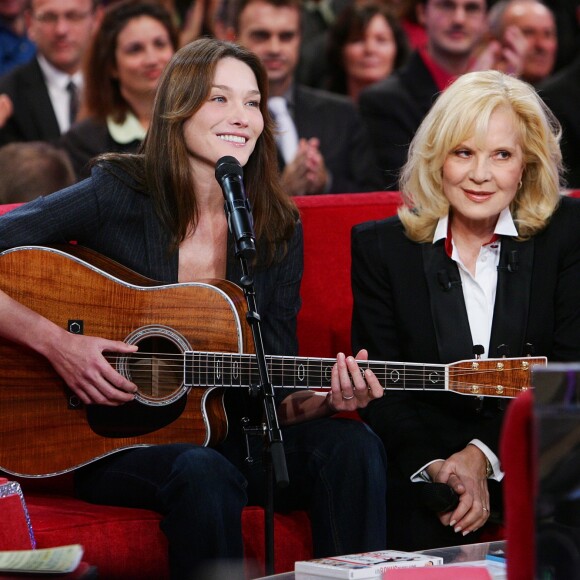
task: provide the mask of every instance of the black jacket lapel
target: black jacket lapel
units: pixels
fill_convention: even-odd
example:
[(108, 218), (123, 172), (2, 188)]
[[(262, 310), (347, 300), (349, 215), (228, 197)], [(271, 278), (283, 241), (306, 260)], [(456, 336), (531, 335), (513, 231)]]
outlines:
[(429, 289), (430, 305), (434, 323), (440, 360), (444, 363), (473, 358), (473, 345), (465, 303), (462, 290), (460, 275), (456, 264), (446, 255), (443, 241), (434, 244), (426, 243), (422, 245), (424, 271)]
[[(534, 241), (518, 242), (511, 238), (503, 237), (501, 244), (500, 262), (498, 268), (498, 279), (493, 321), (490, 344), (490, 358), (505, 355), (510, 357), (525, 356), (531, 353), (524, 343), (527, 332), (527, 326), (530, 297), (532, 272), (534, 252)], [(501, 345), (507, 345), (507, 349), (497, 349)]]

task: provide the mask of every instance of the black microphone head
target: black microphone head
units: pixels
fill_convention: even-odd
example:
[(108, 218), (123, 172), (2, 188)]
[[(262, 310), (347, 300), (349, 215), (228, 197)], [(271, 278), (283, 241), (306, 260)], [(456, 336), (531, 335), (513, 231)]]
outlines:
[(235, 157), (231, 156), (224, 156), (219, 159), (216, 164), (215, 173), (216, 178), (220, 183), (226, 176), (230, 175), (239, 177), (241, 179), (243, 175), (243, 170), (241, 165)]
[(453, 489), (445, 483), (422, 483), (413, 484), (421, 486), (420, 493), (421, 503), (427, 508), (435, 512), (444, 512), (453, 511), (459, 502), (459, 497)]

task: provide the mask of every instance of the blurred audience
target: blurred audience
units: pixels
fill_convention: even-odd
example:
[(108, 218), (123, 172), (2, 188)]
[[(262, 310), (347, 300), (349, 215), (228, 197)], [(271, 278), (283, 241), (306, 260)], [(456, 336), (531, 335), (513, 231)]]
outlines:
[(573, 61), (580, 50), (580, 22), (577, 17), (577, 13), (580, 8), (579, 0), (548, 0), (547, 4), (553, 10), (557, 26), (558, 42), (558, 52), (555, 70), (558, 70)]
[(501, 0), (489, 11), (489, 25), (491, 34), (503, 43), (505, 38), (506, 30), (514, 26), (521, 30), (526, 40), (526, 46), (519, 78), (527, 82), (535, 85), (546, 79), (553, 71), (555, 65), (558, 43), (555, 18), (551, 9), (538, 0)]
[[(578, 104), (580, 100), (580, 46), (579, 45), (576, 58), (573, 62), (556, 73), (538, 86), (538, 92), (555, 115), (562, 126), (562, 132), (561, 147), (565, 169), (565, 179), (568, 187), (572, 189), (580, 189), (580, 114)], [(576, 12), (577, 21), (580, 26), (580, 4)]]
[(295, 82), (294, 75), (299, 57), (301, 34), (301, 0), (242, 0), (236, 22), (237, 40), (259, 56), (266, 68), (269, 82), (269, 107), (277, 123), (279, 155), (283, 186), (290, 195), (353, 192), (375, 190), (381, 187), (380, 178), (367, 132), (353, 103), (346, 97), (304, 86)]
[(300, 57), (295, 73), (295, 77), (299, 83), (314, 87), (322, 88), (326, 77), (327, 67), (325, 50), (328, 40), (329, 31), (336, 21), (341, 12), (356, 0), (302, 0), (301, 5), (301, 32)]
[(36, 48), (34, 44), (28, 37), (26, 31), (24, 13), (25, 4), (26, 0), (0, 0), (0, 76), (4, 75), (16, 66), (30, 61), (36, 52)]
[(101, 12), (98, 0), (30, 0), (26, 14), (29, 38), (37, 44), (37, 55), (29, 62), (19, 66), (0, 79), (0, 93), (6, 94), (11, 98), (14, 108), (13, 113), (0, 131), (0, 145), (14, 141), (55, 140), (71, 126), (78, 110), (78, 100), (83, 84), (81, 64), (84, 53), (98, 24)]
[(424, 27), (419, 21), (417, 15), (417, 5), (420, 0), (402, 0), (396, 4), (398, 16), (405, 31), (410, 45), (412, 49), (420, 49), (427, 45), (427, 35)]
[(38, 197), (47, 195), (71, 185), (75, 182), (75, 175), (70, 161), (65, 152), (48, 143), (40, 141), (32, 142), (12, 143), (0, 148), (0, 204), (6, 204), (28, 202)]
[(88, 48), (83, 70), (85, 81), (84, 93), (78, 121), (58, 142), (69, 154), (79, 179), (90, 175), (90, 160), (101, 153), (110, 152), (136, 152), (144, 137), (149, 125), (157, 85), (165, 67), (177, 48), (178, 35), (170, 13), (156, 0), (121, 0), (106, 8), (101, 25)]
[(407, 37), (397, 18), (389, 7), (382, 3), (369, 2), (362, 4), (353, 4), (344, 9), (329, 32), (328, 59), (329, 71), (327, 88), (333, 92), (348, 95), (356, 102), (362, 89), (387, 77), (396, 69), (406, 62), (409, 52)]
[(481, 51), (481, 46), (487, 32), (487, 9), (485, 0), (424, 0), (417, 5), (417, 19), (425, 28), (427, 35), (427, 45), (412, 53), (407, 64), (385, 79), (363, 90), (359, 98), (359, 108), (369, 130), (380, 169), (386, 173), (386, 185), (388, 189), (398, 189), (398, 174), (406, 159), (409, 145), (417, 129), (438, 95), (442, 91), (460, 75), (471, 70), (484, 70), (507, 65), (514, 70), (520, 71), (525, 43), (518, 42), (524, 38), (517, 30), (512, 30), (502, 47), (497, 42), (490, 43)]

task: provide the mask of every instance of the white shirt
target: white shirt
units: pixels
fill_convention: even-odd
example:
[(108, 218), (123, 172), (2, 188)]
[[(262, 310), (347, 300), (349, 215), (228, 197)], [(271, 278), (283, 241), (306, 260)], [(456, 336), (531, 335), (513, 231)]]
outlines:
[(67, 87), (71, 80), (75, 83), (80, 95), (83, 85), (82, 73), (80, 72), (70, 75), (56, 68), (45, 59), (40, 53), (37, 57), (40, 67), (43, 73), (52, 105), (60, 130), (63, 135), (70, 127), (70, 96)]
[[(456, 247), (452, 240), (452, 253), (451, 257), (457, 264), (461, 279), (463, 293), (472, 337), (472, 344), (484, 346), (485, 351), (481, 358), (488, 358), (492, 324), (497, 284), (497, 271), (500, 257), (501, 243), (499, 239), (481, 247), (476, 263), (475, 276), (471, 274), (462, 262)], [(518, 234), (509, 208), (505, 208), (500, 214), (494, 232), (499, 236), (517, 236)], [(478, 447), (490, 461), (493, 469), (493, 475), (489, 478), (499, 481), (503, 478), (499, 460), (489, 447), (479, 440), (475, 439), (469, 442)], [(434, 236), (433, 243), (447, 238), (449, 222), (449, 217), (445, 216), (438, 221)], [(411, 481), (425, 481), (424, 471), (436, 459), (421, 467), (416, 473), (411, 476)]]

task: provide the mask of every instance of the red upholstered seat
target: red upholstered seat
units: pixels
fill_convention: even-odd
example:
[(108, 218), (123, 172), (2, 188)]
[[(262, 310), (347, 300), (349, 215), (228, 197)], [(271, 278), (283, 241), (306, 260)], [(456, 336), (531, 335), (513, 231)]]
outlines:
[[(159, 528), (160, 516), (156, 513), (148, 510), (108, 506), (92, 505), (67, 495), (33, 493), (26, 496), (38, 549), (74, 543), (79, 543), (85, 547), (85, 561), (98, 564), (100, 577), (109, 580), (161, 580), (168, 577), (167, 544), (166, 538)], [(292, 570), (296, 558), (311, 558), (311, 538), (309, 521), (305, 512), (297, 512), (290, 514), (275, 514), (275, 554), (276, 570)], [(264, 574), (264, 510), (254, 506), (245, 509), (242, 517), (246, 567), (249, 578)]]
[(501, 461), (505, 472), (504, 483), (504, 502), (507, 548), (508, 576), (509, 580), (529, 580), (534, 577), (535, 547), (534, 500), (535, 496), (532, 445), (532, 417), (533, 401), (532, 390), (523, 393), (514, 400), (508, 409), (504, 423), (500, 448)]
[(353, 225), (375, 219), (381, 219), (395, 214), (401, 200), (399, 192), (382, 192), (378, 193), (346, 194), (295, 197), (301, 216), (304, 229), (304, 274), (301, 291), (303, 303), (298, 320), (298, 334), (301, 356), (333, 357), (340, 351), (350, 354), (350, 333), (352, 302), (350, 275), (351, 258), (350, 245), (350, 235)]
[[(350, 353), (350, 324), (352, 304), (350, 285), (350, 230), (354, 224), (393, 215), (401, 201), (398, 192), (383, 193), (327, 195), (296, 198), (304, 226), (305, 268), (301, 292), (303, 304), (298, 320), (298, 331), (301, 356), (332, 357), (339, 351)], [(99, 567), (102, 579), (167, 578), (167, 560), (165, 539), (158, 527), (159, 515), (149, 511), (91, 505), (72, 498), (69, 483), (57, 479), (43, 481), (43, 490), (29, 481), (22, 482), (39, 548), (80, 541), (85, 547), (87, 560)], [(527, 430), (528, 395), (511, 406), (509, 416), (515, 416), (506, 426), (502, 443), (502, 462), (506, 470), (506, 513), (510, 555), (509, 564), (510, 580), (534, 577), (530, 570), (533, 527), (530, 517), (531, 486), (528, 469), (529, 445)], [(311, 539), (309, 522), (305, 511), (286, 515), (276, 514), (276, 572), (293, 570), (294, 560), (311, 558)], [(243, 530), (249, 577), (263, 573), (264, 549), (263, 509), (249, 506), (243, 513)], [(1, 214), (16, 206), (0, 206)], [(252, 560), (260, 562), (257, 573)], [(46, 484), (53, 484), (49, 493)]]

